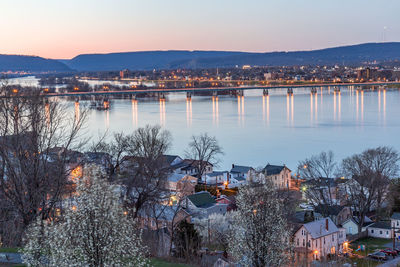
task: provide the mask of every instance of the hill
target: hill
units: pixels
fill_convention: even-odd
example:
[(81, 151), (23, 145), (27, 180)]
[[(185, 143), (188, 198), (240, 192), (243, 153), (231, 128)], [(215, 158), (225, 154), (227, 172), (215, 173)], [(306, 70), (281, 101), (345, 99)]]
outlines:
[(100, 54), (86, 54), (80, 55), (70, 60), (63, 60), (70, 68), (81, 71), (100, 71), (125, 69), (138, 70), (165, 69), (180, 68), (202, 68), (233, 67), (236, 65), (256, 65), (263, 66), (267, 65), (271, 66), (286, 65), (326, 65), (341, 64), (356, 65), (375, 60), (380, 62), (385, 61), (400, 60), (400, 43), (369, 43), (363, 44), (308, 51), (282, 52), (257, 53), (239, 52), (213, 51), (157, 51), (135, 52)]
[(400, 61), (400, 42), (394, 42), (392, 43), (371, 43), (307, 51), (281, 52), (258, 53), (219, 51), (154, 51), (132, 52), (101, 54), (82, 54), (68, 60), (59, 60), (49, 59), (33, 56), (7, 55), (0, 55), (0, 71), (58, 72), (70, 72), (71, 70), (82, 71), (112, 71), (125, 69), (136, 70), (168, 69), (185, 68), (202, 68), (233, 67), (237, 65), (278, 66), (287, 65), (332, 65), (336, 64), (359, 65), (368, 62), (377, 61), (377, 62)]
[(8, 55), (0, 54), (0, 72), (15, 71), (23, 71), (36, 73), (43, 72), (68, 72), (72, 70), (69, 67), (62, 63), (56, 60), (51, 59), (47, 59), (40, 57), (35, 56), (13, 55)]

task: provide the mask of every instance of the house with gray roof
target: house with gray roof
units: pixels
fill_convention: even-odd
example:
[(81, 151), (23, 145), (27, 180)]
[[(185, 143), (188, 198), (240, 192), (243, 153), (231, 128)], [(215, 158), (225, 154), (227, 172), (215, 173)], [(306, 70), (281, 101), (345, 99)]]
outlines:
[(228, 204), (218, 203), (215, 199), (209, 192), (205, 191), (201, 191), (186, 197), (185, 206), (186, 211), (194, 218), (206, 218), (213, 213), (224, 214), (227, 212)]
[(232, 167), (230, 171), (230, 177), (233, 178), (239, 177), (243, 177), (246, 179), (251, 179), (249, 178), (255, 175), (255, 169), (249, 166), (244, 166), (233, 164), (232, 163)]
[[(355, 216), (352, 217), (343, 222), (342, 227), (346, 229), (346, 234), (349, 235), (353, 235), (358, 234), (359, 218)], [(364, 219), (364, 221), (361, 227), (361, 232), (365, 232), (366, 231), (368, 226), (372, 224), (373, 224), (373, 222), (369, 217), (365, 216)]]
[(345, 228), (338, 228), (329, 217), (307, 223), (303, 224), (296, 232), (294, 235), (294, 239), (296, 251), (301, 253), (312, 254), (315, 259), (319, 259), (327, 257), (330, 254), (334, 255), (342, 252), (343, 248), (343, 245), (346, 240)]
[(388, 239), (392, 238), (392, 230), (391, 221), (379, 221), (372, 224), (371, 224), (367, 227), (368, 231), (368, 236), (378, 238), (384, 238)]
[(291, 176), (291, 170), (284, 165), (280, 166), (281, 165), (272, 165), (268, 163), (254, 178), (250, 178), (250, 181), (254, 181), (264, 183), (267, 179), (270, 180), (277, 189), (289, 189)]

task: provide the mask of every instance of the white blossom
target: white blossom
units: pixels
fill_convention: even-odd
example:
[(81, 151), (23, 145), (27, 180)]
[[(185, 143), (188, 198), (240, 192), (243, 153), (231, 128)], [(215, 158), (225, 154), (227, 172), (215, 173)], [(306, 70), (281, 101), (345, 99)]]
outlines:
[(66, 210), (60, 221), (49, 222), (38, 219), (36, 223), (32, 224), (27, 231), (26, 244), (23, 250), (23, 262), (29, 266), (88, 266), (92, 267), (115, 266), (146, 266), (147, 262), (144, 256), (144, 248), (141, 243), (140, 234), (136, 225), (124, 212), (114, 186), (109, 184), (101, 175), (99, 170), (91, 165), (87, 170), (82, 180), (78, 183), (77, 190), (76, 205)]
[(282, 266), (289, 260), (291, 248), (290, 235), (290, 231), (283, 213), (283, 205), (271, 183), (268, 182), (264, 184), (248, 185), (241, 188), (236, 199), (237, 206), (237, 210), (234, 215), (231, 234), (229, 238), (229, 252), (232, 257), (245, 266), (254, 266), (258, 267), (265, 266)]

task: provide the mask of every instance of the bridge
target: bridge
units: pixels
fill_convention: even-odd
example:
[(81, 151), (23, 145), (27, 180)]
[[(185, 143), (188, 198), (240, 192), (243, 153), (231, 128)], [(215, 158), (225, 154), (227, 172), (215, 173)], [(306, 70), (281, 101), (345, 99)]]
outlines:
[(246, 90), (264, 90), (264, 94), (268, 94), (268, 90), (281, 89), (288, 89), (288, 93), (293, 94), (293, 89), (298, 88), (310, 88), (311, 92), (315, 92), (315, 88), (322, 88), (333, 87), (338, 89), (339, 91), (341, 87), (348, 87), (353, 86), (357, 87), (368, 86), (379, 86), (400, 85), (400, 82), (368, 82), (364, 83), (323, 83), (283, 85), (266, 85), (244, 86), (211, 87), (201, 88), (162, 88), (144, 89), (122, 90), (116, 90), (108, 91), (110, 90), (96, 91), (78, 91), (58, 93), (47, 93), (42, 96), (46, 97), (69, 96), (73, 97), (86, 96), (101, 96), (124, 95), (134, 95), (146, 93), (156, 93), (161, 94), (179, 92), (186, 92), (189, 96), (191, 93), (208, 92), (216, 94), (221, 91), (235, 91), (242, 92)]

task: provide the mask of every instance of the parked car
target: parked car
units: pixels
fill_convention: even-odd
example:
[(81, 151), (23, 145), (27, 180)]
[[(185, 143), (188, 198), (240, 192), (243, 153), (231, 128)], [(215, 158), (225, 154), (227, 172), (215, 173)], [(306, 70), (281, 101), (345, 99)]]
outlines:
[(380, 251), (384, 253), (387, 255), (392, 256), (394, 257), (398, 255), (399, 254), (395, 251), (389, 248), (385, 249)]
[(387, 257), (385, 253), (381, 252), (377, 251), (379, 252), (376, 252), (368, 254), (368, 257), (380, 260), (387, 260)]
[(299, 207), (305, 210), (313, 210), (314, 209), (312, 205), (304, 203), (302, 203), (298, 206), (301, 206)]

